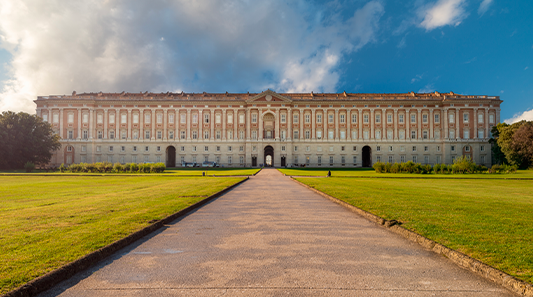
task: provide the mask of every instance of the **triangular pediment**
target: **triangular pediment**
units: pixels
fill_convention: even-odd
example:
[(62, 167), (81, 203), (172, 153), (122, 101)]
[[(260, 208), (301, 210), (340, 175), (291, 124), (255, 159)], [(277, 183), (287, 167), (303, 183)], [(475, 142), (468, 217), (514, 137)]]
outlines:
[(271, 90), (268, 90), (254, 96), (246, 101), (247, 103), (258, 102), (278, 102), (291, 103), (292, 99), (281, 95)]

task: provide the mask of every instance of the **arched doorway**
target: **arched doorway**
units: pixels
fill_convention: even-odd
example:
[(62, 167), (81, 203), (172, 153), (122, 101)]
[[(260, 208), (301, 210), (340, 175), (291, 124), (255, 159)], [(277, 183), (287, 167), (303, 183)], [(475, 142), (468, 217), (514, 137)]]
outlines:
[(362, 167), (370, 167), (372, 166), (371, 157), (371, 148), (368, 146), (364, 146), (362, 150)]
[(174, 146), (168, 146), (166, 150), (166, 167), (175, 167), (176, 165), (176, 150)]
[(273, 167), (274, 165), (274, 151), (273, 147), (269, 145), (264, 148), (264, 166), (267, 167)]

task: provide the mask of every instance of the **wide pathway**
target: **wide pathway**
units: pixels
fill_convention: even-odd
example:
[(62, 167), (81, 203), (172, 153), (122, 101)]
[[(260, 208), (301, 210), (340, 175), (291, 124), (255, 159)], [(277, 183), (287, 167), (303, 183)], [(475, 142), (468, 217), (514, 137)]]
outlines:
[(515, 296), (504, 289), (456, 266), (445, 258), (432, 253), (295, 183), (274, 169), (267, 169), (221, 197), (161, 231), (122, 251), (93, 269), (78, 275), (47, 292), (42, 296), (303, 296)]

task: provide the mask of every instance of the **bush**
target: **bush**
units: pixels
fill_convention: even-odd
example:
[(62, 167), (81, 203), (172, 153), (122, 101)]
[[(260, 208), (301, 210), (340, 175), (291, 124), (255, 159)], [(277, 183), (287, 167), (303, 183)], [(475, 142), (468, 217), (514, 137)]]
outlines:
[(130, 163), (129, 166), (130, 164), (130, 172), (137, 172), (139, 171), (139, 167), (138, 164), (134, 163)]
[(27, 173), (32, 172), (35, 168), (35, 164), (31, 162), (26, 162), (24, 166), (24, 168)]
[(373, 167), (377, 173), (383, 173), (384, 169), (384, 164), (380, 162), (376, 162), (373, 166)]
[(112, 172), (117, 173), (121, 173), (123, 169), (122, 165), (121, 164), (117, 162), (117, 164), (116, 162), (113, 166), (113, 168)]
[(377, 173), (406, 173), (427, 174), (431, 173), (440, 174), (446, 174), (450, 173), (454, 174), (493, 173), (515, 173), (518, 168), (516, 165), (493, 165), (490, 169), (482, 165), (478, 165), (469, 158), (461, 156), (455, 159), (453, 164), (436, 164), (432, 166), (428, 164), (424, 165), (410, 161), (402, 163), (396, 163), (392, 164), (388, 163), (376, 162), (373, 167)]
[(67, 169), (67, 167), (62, 163), (59, 167), (60, 172), (62, 172), (62, 173), (66, 171)]

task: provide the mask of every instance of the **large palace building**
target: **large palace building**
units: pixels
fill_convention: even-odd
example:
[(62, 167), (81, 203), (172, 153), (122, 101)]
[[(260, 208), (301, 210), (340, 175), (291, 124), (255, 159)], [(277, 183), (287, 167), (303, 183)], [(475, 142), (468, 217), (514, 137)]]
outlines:
[(168, 167), (181, 166), (185, 163), (215, 162), (225, 167), (255, 167), (263, 164), (275, 166), (345, 167), (365, 167), (377, 162), (404, 162), (409, 160), (423, 164), (450, 163), (458, 156), (470, 156), (478, 164), (491, 165), (491, 151), (489, 142), (491, 127), (500, 121), (500, 98), (496, 96), (459, 95), (452, 92), (384, 94), (335, 93), (331, 94), (299, 93), (278, 93), (268, 90), (259, 94), (241, 93), (88, 93), (57, 96), (40, 96), (34, 101), (37, 105), (37, 113), (43, 120), (51, 123), (61, 138), (62, 147), (52, 158), (51, 165), (104, 161), (126, 163), (165, 162)]

